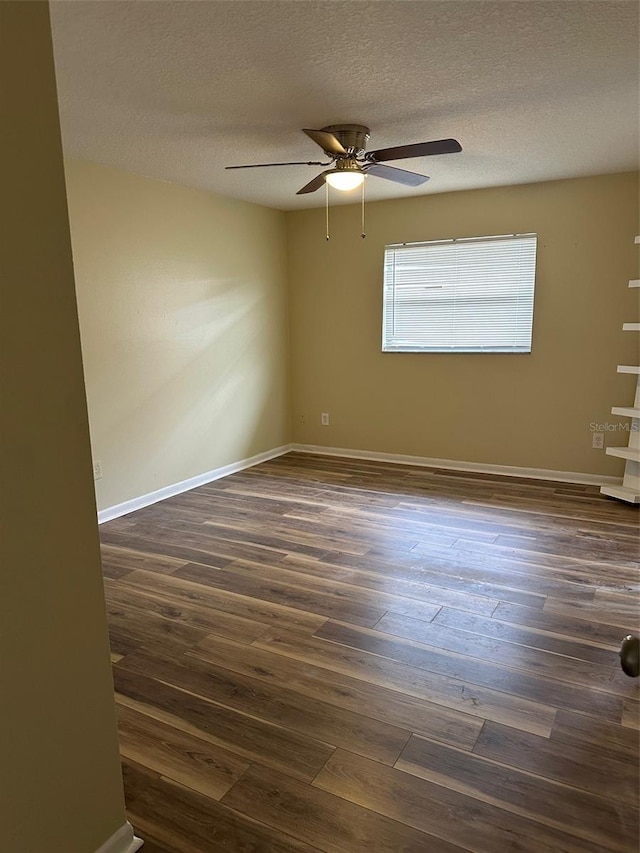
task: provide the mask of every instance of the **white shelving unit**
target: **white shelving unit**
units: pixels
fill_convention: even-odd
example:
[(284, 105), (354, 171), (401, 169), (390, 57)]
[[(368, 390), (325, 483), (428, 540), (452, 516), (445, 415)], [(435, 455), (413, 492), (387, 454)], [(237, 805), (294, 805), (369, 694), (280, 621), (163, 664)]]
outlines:
[(611, 411), (612, 414), (625, 417), (636, 418), (640, 418), (640, 407), (613, 407)]
[(640, 449), (627, 446), (628, 447), (607, 447), (607, 454), (613, 456), (622, 458), (633, 461), (640, 462)]
[[(631, 418), (631, 430), (629, 434), (629, 441), (627, 447), (606, 447), (607, 455), (625, 459), (625, 469), (622, 486), (601, 486), (601, 492), (609, 496), (634, 504), (640, 504), (640, 365), (618, 365), (616, 372), (626, 374), (633, 374), (637, 375), (637, 380), (634, 404), (630, 407), (624, 407), (616, 406), (611, 409), (612, 414)], [(636, 322), (623, 323), (623, 332), (635, 332), (640, 331), (640, 323)], [(629, 280), (629, 288), (640, 288), (640, 279)], [(635, 236), (634, 244), (640, 244), (640, 236)]]

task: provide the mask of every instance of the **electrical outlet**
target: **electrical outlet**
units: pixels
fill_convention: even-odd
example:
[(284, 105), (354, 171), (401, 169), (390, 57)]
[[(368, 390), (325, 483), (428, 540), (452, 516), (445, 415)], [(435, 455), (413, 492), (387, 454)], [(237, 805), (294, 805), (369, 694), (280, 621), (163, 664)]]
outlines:
[(302, 411), (299, 415), (299, 422), (301, 423), (305, 423), (306, 421), (306, 414), (303, 412)]
[(321, 413), (321, 425), (325, 426), (329, 425), (329, 414), (327, 413)]
[(598, 432), (594, 432), (592, 438), (592, 448), (597, 449), (603, 449), (604, 445), (604, 433)]
[(97, 460), (93, 462), (93, 470), (94, 480), (102, 479), (103, 475), (101, 461)]

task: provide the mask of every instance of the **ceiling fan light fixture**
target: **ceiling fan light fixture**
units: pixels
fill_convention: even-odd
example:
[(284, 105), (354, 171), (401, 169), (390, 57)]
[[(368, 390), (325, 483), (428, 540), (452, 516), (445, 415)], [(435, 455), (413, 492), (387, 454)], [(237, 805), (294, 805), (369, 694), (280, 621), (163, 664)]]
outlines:
[(349, 191), (355, 189), (363, 183), (365, 176), (363, 172), (358, 169), (346, 169), (333, 169), (325, 173), (325, 179), (328, 184), (335, 189), (342, 191)]

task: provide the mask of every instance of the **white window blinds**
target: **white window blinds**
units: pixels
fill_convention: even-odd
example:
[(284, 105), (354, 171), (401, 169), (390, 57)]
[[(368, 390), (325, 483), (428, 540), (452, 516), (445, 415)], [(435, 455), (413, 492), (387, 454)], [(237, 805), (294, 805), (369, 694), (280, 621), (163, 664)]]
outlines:
[(383, 308), (383, 351), (470, 352), (531, 352), (531, 347), (537, 238), (535, 234), (523, 234), (385, 246)]

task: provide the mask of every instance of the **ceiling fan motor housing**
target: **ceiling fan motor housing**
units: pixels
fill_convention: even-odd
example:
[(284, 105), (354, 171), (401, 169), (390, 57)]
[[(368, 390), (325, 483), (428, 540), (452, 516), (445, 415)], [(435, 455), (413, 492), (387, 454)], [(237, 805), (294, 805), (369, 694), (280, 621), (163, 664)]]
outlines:
[[(350, 156), (360, 157), (365, 153), (367, 144), (370, 138), (370, 131), (368, 127), (356, 124), (340, 124), (327, 126), (322, 128), (323, 131), (333, 134), (345, 149)], [(330, 152), (326, 152), (329, 156), (336, 157), (336, 155)]]

